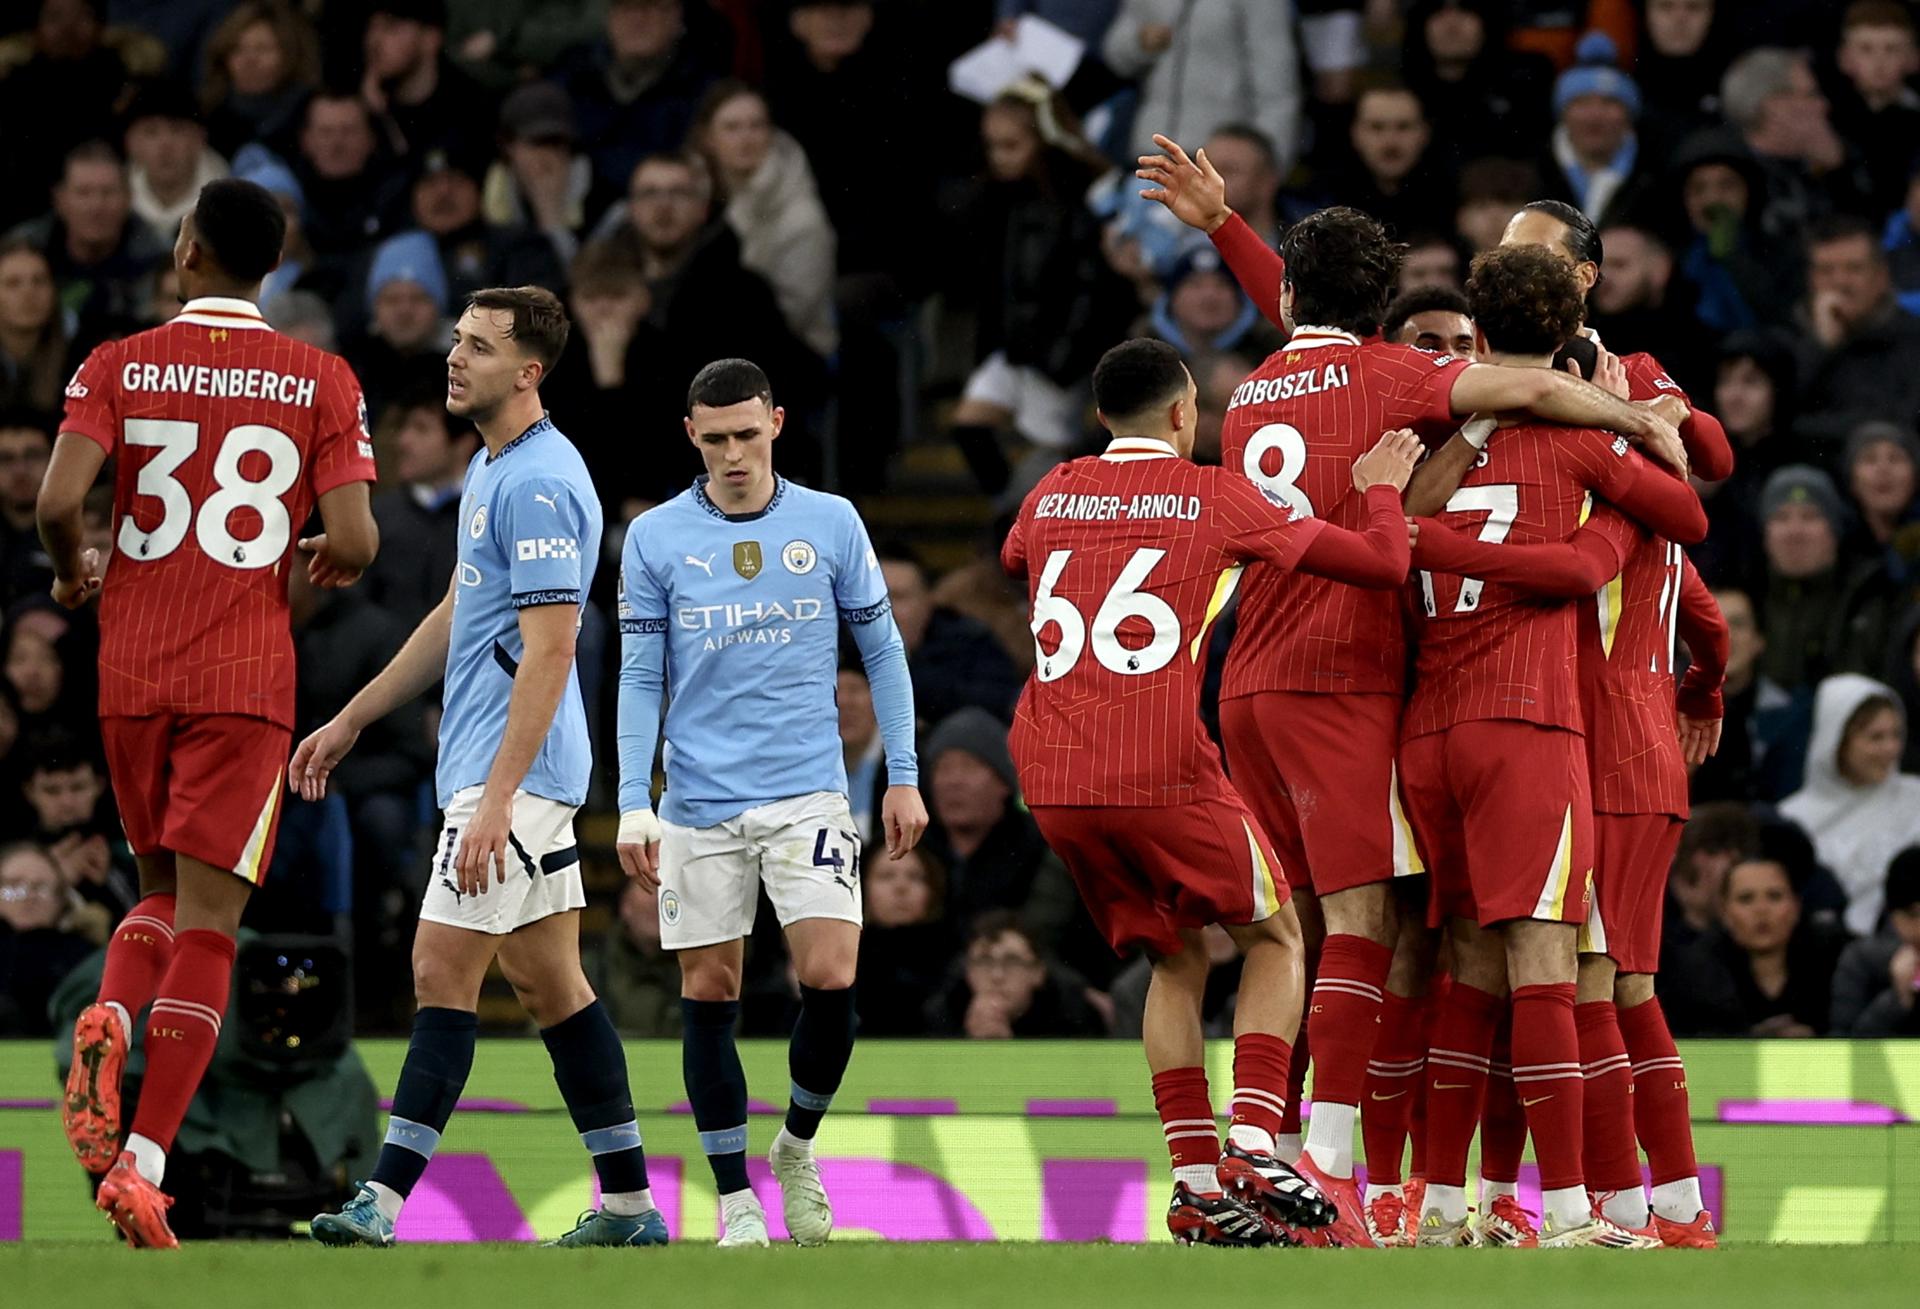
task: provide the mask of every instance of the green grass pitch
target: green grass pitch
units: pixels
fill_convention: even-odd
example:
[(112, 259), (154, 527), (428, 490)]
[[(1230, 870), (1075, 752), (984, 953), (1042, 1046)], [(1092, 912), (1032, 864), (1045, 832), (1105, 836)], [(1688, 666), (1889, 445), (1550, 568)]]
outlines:
[(1264, 1306), (1336, 1304), (1415, 1309), (1454, 1304), (1497, 1309), (1591, 1305), (1652, 1306), (1913, 1306), (1920, 1252), (1911, 1247), (1737, 1247), (1717, 1252), (1260, 1251), (1042, 1244), (916, 1245), (849, 1242), (814, 1250), (723, 1251), (698, 1245), (631, 1251), (559, 1251), (520, 1246), (428, 1246), (338, 1251), (301, 1244), (202, 1244), (174, 1253), (132, 1251), (102, 1242), (0, 1246), (0, 1305), (37, 1309), (80, 1303), (122, 1309), (205, 1309), (242, 1304), (261, 1309), (350, 1309), (354, 1306), (497, 1307), (680, 1305), (796, 1309), (1102, 1306), (1229, 1304)]

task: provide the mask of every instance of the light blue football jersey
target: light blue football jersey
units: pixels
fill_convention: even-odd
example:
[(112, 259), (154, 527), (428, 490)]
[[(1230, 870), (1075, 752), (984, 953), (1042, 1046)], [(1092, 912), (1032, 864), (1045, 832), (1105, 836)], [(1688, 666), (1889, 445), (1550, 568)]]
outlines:
[[(619, 614), (622, 630), (632, 636), (664, 631), (666, 644), (665, 792), (659, 813), (666, 822), (707, 828), (759, 805), (801, 794), (846, 791), (836, 696), (840, 623), (843, 619), (899, 663), (907, 728), (888, 738), (889, 771), (896, 784), (915, 781), (911, 703), (884, 578), (864, 526), (850, 501), (780, 480), (766, 509), (751, 515), (728, 515), (707, 499), (703, 477), (692, 489), (642, 515), (630, 525), (622, 556)], [(622, 809), (644, 807), (652, 732), (640, 723), (646, 759), (625, 759), (628, 725), (623, 721)]]
[[(602, 529), (601, 505), (584, 462), (572, 443), (545, 417), (493, 456), (479, 450), (466, 471), (435, 787), (443, 809), (458, 790), (485, 783), (504, 734), (513, 680), (524, 652), (517, 615), (522, 607), (552, 604), (582, 605), (591, 586)], [(592, 758), (578, 674), (569, 676), (553, 725), (521, 788), (530, 794), (575, 806), (585, 803)]]

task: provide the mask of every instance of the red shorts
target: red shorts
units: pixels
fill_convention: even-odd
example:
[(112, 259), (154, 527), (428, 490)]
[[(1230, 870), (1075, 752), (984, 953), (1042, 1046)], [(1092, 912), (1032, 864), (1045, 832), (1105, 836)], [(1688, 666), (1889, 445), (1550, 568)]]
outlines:
[(1290, 884), (1324, 895), (1425, 871), (1403, 811), (1395, 757), (1403, 702), (1398, 696), (1380, 693), (1269, 692), (1222, 701), (1221, 727), (1229, 774), (1272, 840)]
[(1655, 974), (1658, 970), (1665, 895), (1669, 871), (1685, 824), (1683, 820), (1667, 814), (1595, 814), (1595, 900), (1592, 912), (1580, 935), (1580, 951), (1608, 955), (1623, 973)]
[(1584, 740), (1579, 734), (1516, 720), (1477, 720), (1411, 739), (1401, 747), (1401, 775), (1413, 828), (1433, 876), (1432, 919), (1435, 925), (1450, 917), (1473, 918), (1484, 926), (1518, 918), (1581, 923), (1587, 917), (1592, 891), (1593, 824)]
[(207, 863), (257, 885), (263, 878), (272, 855), (291, 744), (291, 731), (264, 719), (240, 715), (165, 715), (101, 718), (101, 729), (113, 788), (129, 844), (137, 855), (168, 851)]
[(1137, 945), (1167, 956), (1181, 948), (1180, 931), (1213, 925), (1238, 926), (1264, 920), (1286, 903), (1290, 894), (1267, 839), (1238, 796), (1232, 794), (1182, 805), (1142, 809), (1113, 806), (1033, 806), (1031, 812), (1047, 842), (1066, 864), (1095, 923), (1118, 953)]

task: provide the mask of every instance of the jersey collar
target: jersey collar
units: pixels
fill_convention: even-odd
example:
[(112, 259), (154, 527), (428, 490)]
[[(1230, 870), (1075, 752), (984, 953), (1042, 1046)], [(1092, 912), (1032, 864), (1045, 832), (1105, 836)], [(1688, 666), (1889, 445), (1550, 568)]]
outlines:
[(767, 505), (762, 510), (743, 514), (732, 514), (723, 510), (707, 496), (706, 487), (710, 480), (707, 474), (697, 476), (693, 489), (695, 502), (712, 516), (726, 522), (739, 523), (756, 521), (770, 514), (781, 503), (788, 485), (787, 480), (777, 475), (775, 489)]
[(268, 330), (268, 325), (255, 304), (247, 300), (223, 297), (198, 297), (186, 303), (174, 321), (207, 327), (252, 330)]
[(1299, 325), (1283, 348), (1288, 351), (1296, 351), (1337, 346), (1358, 346), (1362, 343), (1356, 335), (1333, 327), (1313, 325)]
[(1104, 461), (1125, 462), (1146, 459), (1179, 458), (1178, 452), (1171, 444), (1156, 438), (1143, 437), (1115, 436), (1100, 457)]
[(485, 462), (490, 465), (533, 437), (546, 431), (554, 431), (554, 426), (549, 415), (543, 412), (540, 418), (521, 434), (507, 443), (495, 454), (488, 456)]

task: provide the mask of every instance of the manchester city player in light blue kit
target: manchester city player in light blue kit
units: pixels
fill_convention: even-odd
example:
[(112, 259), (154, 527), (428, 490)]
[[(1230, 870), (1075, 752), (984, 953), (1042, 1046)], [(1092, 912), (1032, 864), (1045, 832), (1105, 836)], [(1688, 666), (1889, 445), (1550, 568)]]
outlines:
[(561, 303), (545, 289), (522, 287), (476, 292), (456, 326), (448, 363), (448, 411), (473, 423), (485, 443), (466, 470), (456, 568), (446, 599), (426, 617), (399, 653), (338, 715), (299, 746), (289, 770), (290, 785), (314, 801), (363, 728), (445, 678), (437, 776), (438, 801), (445, 814), (412, 953), (418, 1011), (383, 1147), (369, 1180), (340, 1212), (315, 1218), (313, 1238), (329, 1245), (390, 1245), (398, 1212), (438, 1146), (472, 1064), (480, 986), (495, 957), (547, 1044), (559, 1088), (598, 1174), (603, 1203), (557, 1243), (565, 1245), (665, 1244), (667, 1229), (652, 1201), (621, 1041), (580, 968), (578, 917), (584, 898), (572, 819), (587, 795), (591, 762), (586, 718), (573, 667), (575, 640), (603, 529), (599, 500), (582, 458), (544, 413), (537, 388), (562, 352), (570, 329)]
[[(800, 1245), (821, 1245), (832, 1231), (832, 1212), (813, 1154), (813, 1139), (851, 1056), (856, 1024), (853, 993), (861, 920), (861, 844), (849, 811), (835, 697), (840, 624), (846, 622), (861, 650), (884, 740), (889, 781), (882, 808), (889, 856), (897, 859), (916, 844), (928, 820), (917, 786), (912, 689), (883, 576), (858, 513), (846, 499), (798, 487), (773, 473), (772, 446), (785, 420), (762, 370), (743, 359), (706, 365), (690, 386), (686, 427), (708, 470), (693, 488), (632, 522), (623, 549), (619, 612), (624, 649), (619, 702), (620, 858), (629, 875), (658, 888), (662, 945), (678, 952), (683, 977), (684, 1073), (699, 1135), (720, 1192), (725, 1246), (767, 1246), (766, 1218), (747, 1182), (747, 1083), (734, 1045), (743, 952), (763, 884), (784, 930), (801, 989), (802, 1007), (789, 1050), (790, 1104), (768, 1158), (781, 1187), (787, 1232)], [(665, 721), (665, 793), (657, 819), (649, 800), (663, 689), (672, 694)]]

